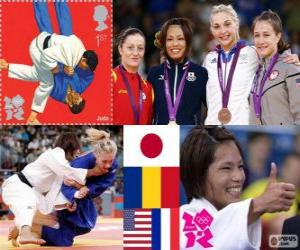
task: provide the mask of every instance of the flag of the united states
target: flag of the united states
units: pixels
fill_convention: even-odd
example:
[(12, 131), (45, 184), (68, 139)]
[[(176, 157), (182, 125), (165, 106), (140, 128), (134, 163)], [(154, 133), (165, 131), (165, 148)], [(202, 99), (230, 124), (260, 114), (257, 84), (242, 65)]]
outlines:
[(142, 250), (151, 249), (152, 244), (151, 239), (152, 228), (151, 209), (138, 209), (132, 210), (124, 209), (124, 223), (123, 242), (123, 246), (125, 250), (136, 249)]

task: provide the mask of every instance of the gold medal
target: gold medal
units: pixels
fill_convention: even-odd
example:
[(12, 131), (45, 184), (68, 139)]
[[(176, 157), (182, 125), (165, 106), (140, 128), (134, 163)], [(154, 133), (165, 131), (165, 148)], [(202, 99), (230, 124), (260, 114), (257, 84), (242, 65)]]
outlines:
[(221, 123), (222, 124), (228, 124), (230, 122), (231, 118), (231, 113), (228, 108), (222, 108), (218, 113), (218, 119)]
[(169, 125), (178, 125), (175, 120), (170, 120), (168, 124)]

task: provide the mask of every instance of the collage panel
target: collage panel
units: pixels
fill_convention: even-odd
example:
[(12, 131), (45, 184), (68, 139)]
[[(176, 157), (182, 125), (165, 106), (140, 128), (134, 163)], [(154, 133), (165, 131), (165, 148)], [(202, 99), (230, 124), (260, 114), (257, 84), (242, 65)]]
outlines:
[(1, 21), (1, 124), (85, 124), (112, 124), (111, 107), (111, 80), (112, 16), (112, 1), (96, 0), (98, 1), (7, 1), (0, 3)]
[(190, 125), (266, 125), (290, 125), (299, 124), (300, 105), (299, 100), (300, 67), (299, 56), (299, 30), (296, 24), (297, 15), (293, 8), (294, 3), (299, 8), (295, 1), (265, 1), (261, 2), (229, 1), (136, 1), (132, 2), (114, 1), (114, 46), (114, 119), (117, 123), (130, 124), (146, 124), (165, 125), (169, 124)]
[(123, 243), (124, 249), (128, 250), (135, 249), (157, 249), (174, 250), (179, 249), (179, 126), (124, 126), (124, 222)]
[(300, 128), (294, 125), (300, 124), (300, 24), (299, 14), (300, 2), (293, 0), (237, 1), (221, 0), (192, 1), (156, 0), (147, 1), (97, 0), (2, 0), (0, 7), (0, 250), (33, 249), (177, 250), (206, 249), (224, 250), (273, 249), (300, 249)]
[(299, 221), (300, 167), (299, 129), (296, 125), (292, 127), (270, 126), (229, 126), (225, 127), (217, 126), (181, 126), (181, 135), (180, 176), (182, 185), (180, 200), (181, 204), (180, 211), (180, 249), (299, 249), (299, 239), (300, 235), (298, 221)]
[(2, 126), (0, 130), (1, 134), (0, 157), (0, 178), (1, 182), (0, 197), (0, 249), (19, 249), (19, 244), (22, 248), (31, 249), (55, 249), (64, 249), (71, 246), (80, 249), (106, 249), (111, 250), (122, 249), (123, 207), (124, 194), (123, 173), (123, 126), (68, 126)]

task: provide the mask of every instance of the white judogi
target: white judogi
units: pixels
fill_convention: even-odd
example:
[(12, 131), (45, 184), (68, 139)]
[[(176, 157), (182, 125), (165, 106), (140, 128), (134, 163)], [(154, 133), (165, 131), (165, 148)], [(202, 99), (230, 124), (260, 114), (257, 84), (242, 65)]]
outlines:
[[(203, 249), (226, 250), (242, 250), (259, 249), (261, 241), (261, 222), (258, 220), (250, 225), (248, 225), (248, 215), (251, 199), (246, 200), (230, 204), (221, 210), (218, 211), (208, 200), (203, 198), (201, 199), (193, 199), (189, 204), (181, 206), (180, 211), (180, 249), (196, 250)], [(212, 223), (209, 228), (212, 234), (212, 238), (208, 241), (214, 246), (209, 248), (204, 248), (198, 242), (192, 247), (186, 249), (187, 238), (183, 229), (185, 222), (182, 217), (184, 212), (186, 212), (193, 216), (197, 213), (202, 211), (204, 208), (213, 218)]]
[(41, 154), (37, 160), (27, 165), (22, 171), (22, 172), (33, 187), (33, 188), (22, 182), (16, 174), (7, 179), (3, 184), (3, 200), (11, 209), (15, 216), (15, 224), (19, 227), (26, 225), (32, 226), (33, 217), (37, 209), (44, 214), (50, 213), (54, 208), (55, 199), (56, 199), (59, 193), (64, 177), (73, 179), (83, 185), (84, 185), (88, 169), (72, 168), (65, 158), (65, 151), (58, 147), (53, 149), (50, 149)]
[[(257, 70), (259, 61), (255, 48), (251, 46), (247, 46), (241, 49), (234, 74), (229, 98), (228, 107), (232, 115), (231, 120), (227, 125), (248, 125), (249, 123), (250, 109), (248, 100), (256, 70)], [(205, 59), (203, 65), (208, 70), (208, 80), (206, 90), (206, 96), (208, 112), (205, 122), (206, 125), (219, 125), (221, 124), (218, 118), (218, 113), (222, 107), (222, 93), (220, 87), (218, 78), (217, 65), (218, 53), (214, 51), (208, 54)], [(233, 55), (229, 63), (224, 63), (222, 59), (221, 61), (223, 76), (226, 80), (226, 84), (233, 58)]]
[(43, 112), (48, 98), (50, 94), (54, 84), (53, 74), (51, 73), (51, 69), (55, 68), (58, 62), (62, 63), (63, 65), (75, 67), (79, 62), (85, 50), (84, 46), (80, 39), (74, 35), (68, 36), (58, 35), (54, 33), (48, 43), (48, 48), (43, 51), (43, 44), (46, 37), (51, 34), (43, 32), (31, 42), (29, 50), (31, 58), (33, 62), (33, 66), (18, 64), (9, 64), (9, 72), (8, 76), (12, 78), (28, 81), (39, 81), (40, 83), (35, 92), (32, 104), (32, 110), (39, 112)]

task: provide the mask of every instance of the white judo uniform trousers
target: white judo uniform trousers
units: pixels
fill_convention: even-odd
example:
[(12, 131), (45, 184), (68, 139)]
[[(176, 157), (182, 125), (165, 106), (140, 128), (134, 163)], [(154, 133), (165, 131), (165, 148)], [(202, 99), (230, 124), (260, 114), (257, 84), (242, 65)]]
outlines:
[(2, 187), (3, 189), (3, 200), (9, 207), (15, 216), (15, 224), (20, 228), (25, 225), (32, 225), (33, 218), (37, 210), (45, 214), (51, 213), (54, 209), (55, 201), (59, 194), (64, 177), (75, 180), (84, 186), (87, 173), (87, 169), (75, 168), (71, 167), (65, 157), (65, 153), (62, 148), (56, 147), (58, 148), (50, 149), (41, 154), (37, 160), (27, 165), (22, 171), (25, 176), (33, 188), (22, 182), (17, 175), (13, 175), (4, 182)]
[[(39, 85), (35, 91), (31, 109), (40, 113), (44, 111), (47, 100), (52, 90), (54, 83), (53, 74), (51, 73), (51, 69), (55, 68), (58, 62), (62, 63), (63, 65), (75, 67), (79, 62), (86, 49), (80, 39), (76, 35), (67, 36), (52, 34), (46, 32), (42, 32), (31, 42), (29, 50), (31, 58), (33, 62), (33, 66), (31, 66), (20, 64), (11, 64), (10, 63), (8, 77), (28, 81), (33, 81), (40, 82)], [(48, 48), (43, 51), (43, 44), (45, 39), (48, 35), (52, 35), (48, 43)]]
[(214, 246), (208, 249), (221, 250), (247, 250), (260, 249), (261, 237), (261, 223), (259, 219), (250, 225), (248, 225), (248, 214), (251, 202), (251, 198), (243, 201), (232, 203), (220, 210), (217, 210), (207, 199), (201, 198), (203, 199), (194, 199), (188, 204), (181, 206), (180, 211), (180, 249), (192, 250), (207, 249), (197, 243), (192, 247), (186, 248), (188, 240), (183, 229), (185, 225), (185, 221), (183, 218), (184, 211), (193, 216), (197, 213), (200, 213), (204, 208), (213, 218), (212, 222), (209, 228), (212, 234), (212, 238), (208, 241)]

